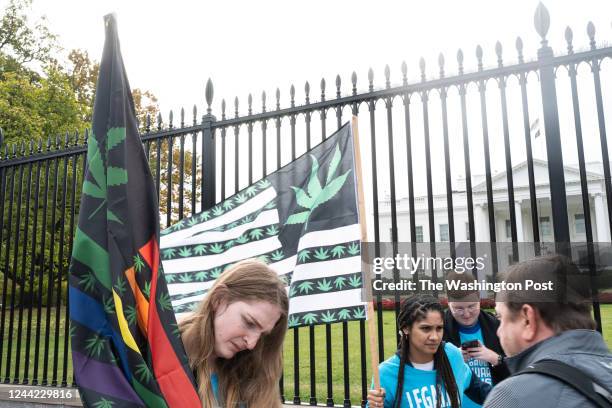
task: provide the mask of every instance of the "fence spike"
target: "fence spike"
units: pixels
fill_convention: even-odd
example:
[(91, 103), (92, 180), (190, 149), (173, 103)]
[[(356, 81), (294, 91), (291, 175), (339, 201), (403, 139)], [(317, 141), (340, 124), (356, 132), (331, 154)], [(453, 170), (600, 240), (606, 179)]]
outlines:
[(370, 67), (368, 71), (368, 77), (369, 87), (369, 91), (372, 92), (374, 87), (373, 86), (374, 72), (372, 68)]
[(37, 153), (42, 153), (43, 141), (41, 137), (40, 139), (38, 139)]
[(157, 120), (157, 129), (160, 130), (162, 129), (162, 118), (161, 113), (158, 113)]
[(213, 84), (211, 78), (208, 78), (205, 88), (205, 97), (207, 105), (207, 114), (211, 114), (212, 111), (211, 108), (212, 103), (214, 94), (214, 89)]
[(148, 133), (150, 132), (151, 124), (151, 117), (149, 113), (147, 113), (146, 118), (145, 129), (146, 133)]
[(183, 107), (181, 107), (180, 116), (180, 127), (183, 128), (184, 126), (185, 111)]
[(498, 67), (502, 67), (503, 66), (502, 53), (503, 50), (502, 45), (500, 41), (497, 41), (495, 47), (495, 51), (498, 58), (497, 63), (498, 61)]
[(28, 155), (32, 155), (34, 154), (34, 150), (35, 146), (34, 140), (30, 140), (29, 147), (29, 151)]
[(9, 159), (9, 148), (8, 144), (5, 144), (4, 147), (4, 159)]
[(567, 46), (568, 54), (573, 54), (573, 47), (572, 43), (573, 39), (573, 33), (572, 29), (568, 26), (565, 31), (565, 39), (567, 43)]
[(458, 71), (461, 76), (464, 72), (463, 61), (464, 63), (464, 55), (462, 49), (458, 49), (457, 53)]
[(477, 45), (476, 50), (476, 54), (478, 62), (478, 71), (482, 71), (483, 69), (483, 61), (482, 63), (483, 55), (483, 50), (481, 46), (479, 45)]
[(197, 107), (195, 103), (193, 106), (192, 112), (193, 114), (193, 125), (194, 127), (197, 123)]
[(26, 152), (26, 143), (22, 139), (19, 154), (23, 157), (25, 156)]
[(12, 157), (15, 158), (17, 157), (17, 154), (16, 143), (13, 143), (12, 146)]
[(65, 136), (64, 140), (64, 144), (63, 148), (68, 148), (70, 141), (70, 136), (68, 131), (67, 130)]
[(277, 87), (275, 95), (276, 97), (276, 110), (280, 110), (280, 89)]
[(84, 146), (87, 146), (88, 142), (89, 134), (89, 129), (86, 128), (85, 130), (84, 141)]
[(248, 115), (250, 116), (252, 113), (252, 104), (253, 100), (251, 92), (250, 94), (249, 92), (247, 101), (248, 103)]
[(390, 87), (390, 68), (388, 64), (385, 67), (384, 71), (385, 79), (385, 85), (388, 90)]
[(402, 79), (404, 87), (405, 86), (407, 85), (407, 64), (404, 60), (401, 65)]
[(61, 147), (61, 138), (59, 134), (55, 136), (55, 146), (56, 150), (59, 150)]
[(309, 96), (310, 90), (310, 85), (308, 81), (306, 81), (305, 86), (305, 98), (306, 104), (309, 104), (310, 102)]
[(595, 36), (595, 26), (593, 22), (589, 21), (587, 25), (587, 33), (589, 37), (591, 50), (595, 50), (596, 49)]
[(225, 120), (226, 118), (226, 103), (225, 99), (222, 99), (221, 110), (222, 108), (222, 119)]
[(337, 74), (335, 84), (336, 82), (336, 97), (339, 98), (341, 97), (341, 91), (340, 93), (341, 83), (341, 78), (339, 74)]
[(424, 82), (426, 81), (425, 69), (426, 67), (425, 59), (422, 57), (421, 57), (419, 62), (419, 66), (421, 73), (421, 81)]
[(550, 17), (549, 13), (547, 9), (541, 1), (537, 7), (534, 16), (534, 24), (536, 31), (542, 39), (542, 44), (544, 47), (547, 43), (546, 36), (548, 32), (550, 25)]
[(326, 83), (325, 78), (322, 78), (320, 82), (321, 96), (321, 101), (325, 101), (325, 93)]
[(264, 91), (262, 91), (262, 112), (266, 113), (266, 92)]
[(237, 96), (236, 96), (234, 100), (235, 116), (236, 117), (240, 116), (239, 115), (239, 100)]
[(79, 138), (79, 132), (77, 131), (76, 130), (74, 140), (74, 144), (72, 145), (77, 146), (78, 146)]
[(295, 86), (292, 84), (290, 88), (290, 101), (291, 107), (295, 107)]
[(2, 128), (0, 126), (0, 146), (1, 148), (4, 142), (4, 133)]
[(438, 63), (440, 70), (440, 78), (444, 78), (444, 69), (445, 59), (443, 54), (441, 52), (438, 57)]
[(518, 54), (518, 60), (520, 64), (524, 63), (523, 48), (523, 42), (521, 36), (517, 37), (515, 44)]
[(357, 75), (355, 71), (353, 71), (351, 75), (352, 89), (353, 96), (357, 94), (357, 87), (356, 89), (357, 81)]
[(169, 128), (172, 129), (173, 127), (173, 112), (174, 111), (170, 110), (169, 115)]

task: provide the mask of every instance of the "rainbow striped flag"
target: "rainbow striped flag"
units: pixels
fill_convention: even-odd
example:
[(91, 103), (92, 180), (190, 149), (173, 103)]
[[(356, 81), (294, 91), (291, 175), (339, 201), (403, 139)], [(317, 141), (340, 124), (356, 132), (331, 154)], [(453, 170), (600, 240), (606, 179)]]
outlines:
[(188, 408), (201, 406), (180, 337), (159, 257), (159, 220), (157, 196), (137, 128), (133, 102), (120, 51), (115, 19), (112, 14), (105, 17), (106, 37), (96, 92), (92, 132), (88, 137), (87, 168), (84, 178), (78, 225), (70, 268), (69, 306), (70, 310), (72, 355), (75, 377), (84, 406), (97, 408), (138, 407), (173, 407)]

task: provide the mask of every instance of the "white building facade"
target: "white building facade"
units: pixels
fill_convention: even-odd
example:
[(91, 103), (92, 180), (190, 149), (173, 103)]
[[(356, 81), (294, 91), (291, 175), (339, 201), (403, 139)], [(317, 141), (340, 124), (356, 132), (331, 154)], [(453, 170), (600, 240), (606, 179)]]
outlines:
[[(514, 202), (509, 204), (507, 179), (505, 171), (492, 176), (492, 185), (495, 221), (496, 242), (511, 242), (511, 231), (509, 205), (513, 205), (515, 210), (518, 242), (534, 242), (527, 162), (522, 162), (512, 168)], [(605, 185), (602, 164), (593, 162), (586, 165), (593, 242), (610, 242), (610, 231), (608, 218)], [(565, 180), (570, 238), (572, 242), (586, 242), (585, 221), (582, 203), (582, 194), (579, 169), (573, 166), (565, 166)], [(539, 224), (540, 242), (554, 242), (550, 196), (549, 175), (546, 161), (534, 159), (533, 162)], [(489, 213), (485, 176), (472, 176), (472, 191), (475, 237), (476, 242), (490, 242)], [(455, 242), (465, 242), (470, 240), (468, 219), (467, 198), (464, 179), (460, 179), (456, 184), (464, 189), (452, 192)], [(446, 194), (433, 196), (435, 232), (435, 242), (449, 241), (448, 211)], [(417, 242), (430, 242), (428, 196), (415, 197), (415, 223)], [(410, 242), (409, 201), (407, 197), (396, 201), (398, 235), (398, 242)], [(391, 204), (388, 199), (380, 202), (379, 210), (380, 241), (391, 241)]]

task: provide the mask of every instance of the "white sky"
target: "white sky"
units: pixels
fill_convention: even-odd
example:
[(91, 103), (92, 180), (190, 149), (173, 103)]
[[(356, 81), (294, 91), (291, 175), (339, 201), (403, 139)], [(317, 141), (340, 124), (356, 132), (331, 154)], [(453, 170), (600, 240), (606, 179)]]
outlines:
[[(191, 124), (191, 108), (197, 103), (199, 117), (204, 109), (204, 86), (207, 79), (212, 78), (215, 90), (213, 113), (219, 117), (222, 97), (228, 101), (228, 115), (233, 116), (233, 100), (236, 95), (240, 100), (240, 115), (246, 114), (247, 94), (253, 92), (254, 112), (261, 111), (261, 91), (267, 91), (267, 107), (273, 107), (276, 87), (281, 89), (281, 107), (289, 107), (289, 85), (296, 85), (296, 105), (304, 103), (304, 82), (310, 81), (312, 102), (319, 100), (321, 77), (327, 80), (326, 98), (335, 98), (335, 74), (341, 74), (343, 96), (351, 92), (350, 76), (353, 70), (357, 71), (359, 91), (367, 90), (367, 68), (372, 67), (375, 73), (375, 88), (384, 87), (384, 65), (390, 64), (392, 84), (401, 84), (400, 64), (407, 61), (409, 82), (420, 81), (418, 59), (422, 56), (427, 60), (427, 77), (438, 77), (438, 54), (445, 54), (447, 77), (456, 73), (456, 52), (461, 47), (465, 55), (465, 71), (476, 70), (475, 48), (479, 44), (484, 48), (484, 67), (496, 66), (495, 42), (502, 41), (505, 65), (516, 63), (515, 37), (522, 36), (526, 60), (536, 59), (540, 41), (533, 24), (537, 0), (392, 1), (388, 0), (231, 1), (87, 0), (34, 0), (33, 16), (46, 15), (51, 30), (60, 35), (60, 42), (66, 49), (85, 48), (93, 59), (100, 60), (104, 40), (103, 15), (111, 11), (117, 14), (122, 52), (131, 86), (152, 91), (158, 97), (165, 122), (172, 108), (176, 119), (181, 106), (188, 112), (186, 122)], [(547, 37), (556, 54), (566, 54), (564, 31), (569, 24), (574, 31), (575, 50), (588, 49), (587, 22), (594, 21), (598, 46), (612, 42), (612, 0), (559, 1), (549, 0), (545, 3), (550, 13), (550, 29)], [(588, 162), (601, 160), (597, 118), (594, 102), (593, 80), (587, 65), (582, 65), (580, 75), (582, 123)], [(567, 73), (560, 71), (558, 84), (559, 106), (565, 163), (577, 163), (573, 118)], [(505, 166), (498, 87), (491, 82), (486, 90), (493, 172), (503, 171)], [(445, 191), (439, 96), (429, 99), (434, 193)], [(456, 179), (464, 173), (459, 104), (456, 90), (449, 93), (449, 131), (453, 187), (457, 189)], [(515, 79), (508, 91), (509, 122), (513, 165), (525, 160), (520, 94)], [(472, 174), (484, 173), (479, 101), (474, 87), (468, 94), (468, 115)], [(402, 102), (396, 100), (393, 107), (397, 198), (407, 195)], [(379, 199), (389, 192), (389, 167), (385, 110), (382, 101), (376, 108), (378, 161)], [(421, 104), (416, 96), (411, 105), (416, 195), (425, 194)], [(362, 105), (360, 119), (366, 197), (371, 194), (371, 169), (367, 107)], [(612, 134), (611, 59), (602, 63), (602, 87), (609, 140)], [(531, 121), (541, 115), (539, 84), (532, 76), (529, 85), (529, 108)], [(227, 193), (233, 193), (233, 135), (228, 138)], [(534, 146), (534, 155), (545, 159), (542, 136)], [(303, 129), (298, 129), (298, 154), (304, 153)], [(331, 113), (327, 121), (327, 131), (335, 129), (335, 119)], [(282, 165), (290, 160), (288, 149), (283, 148)], [(261, 149), (257, 150), (258, 139), (256, 134), (254, 157), (261, 159)], [(247, 185), (245, 174), (240, 174), (240, 189)], [(276, 161), (269, 155), (269, 171)], [(256, 166), (254, 181), (262, 174)], [(241, 162), (246, 154), (241, 143)], [(267, 148), (276, 148), (272, 139)], [(313, 133), (321, 124), (313, 123)]]
[[(410, 78), (418, 79), (418, 60), (422, 55), (428, 60), (428, 75), (437, 75), (437, 55), (444, 51), (449, 71), (455, 72), (457, 48), (464, 48), (466, 69), (475, 68), (474, 48), (480, 43), (485, 49), (485, 64), (495, 65), (494, 45), (497, 39), (504, 45), (506, 60), (516, 61), (514, 43), (517, 35), (523, 36), (526, 56), (534, 58), (539, 41), (533, 26), (533, 15), (538, 2), (534, 0), (507, 1), (485, 0), (444, 1), (440, 0), (421, 1), (359, 0), (260, 1), (112, 0), (34, 0), (34, 14), (45, 14), (53, 31), (60, 35), (60, 42), (66, 49), (83, 48), (95, 59), (100, 59), (104, 37), (102, 15), (112, 11), (117, 13), (123, 55), (132, 88), (150, 89), (158, 96), (163, 114), (183, 106), (189, 111), (195, 103), (200, 109), (204, 103), (204, 85), (209, 76), (215, 84), (215, 108), (217, 112), (222, 98), (232, 101), (237, 95), (245, 107), (247, 94), (252, 91), (257, 108), (264, 89), (270, 97), (279, 86), (282, 100), (287, 103), (290, 84), (296, 84), (297, 101), (303, 101), (303, 83), (309, 79), (313, 93), (318, 100), (320, 79), (325, 76), (329, 95), (337, 73), (343, 78), (343, 93), (350, 92), (350, 74), (354, 69), (359, 76), (358, 89), (365, 89), (368, 67), (375, 69), (375, 84), (383, 87), (383, 65), (390, 64), (393, 83), (400, 82), (400, 61), (407, 60)], [(565, 50), (563, 36), (566, 25), (573, 26), (576, 46), (587, 46), (586, 25), (590, 19), (596, 24), (598, 40), (611, 40), (612, 0), (559, 1), (550, 0), (545, 3), (551, 14), (550, 43), (557, 50)]]

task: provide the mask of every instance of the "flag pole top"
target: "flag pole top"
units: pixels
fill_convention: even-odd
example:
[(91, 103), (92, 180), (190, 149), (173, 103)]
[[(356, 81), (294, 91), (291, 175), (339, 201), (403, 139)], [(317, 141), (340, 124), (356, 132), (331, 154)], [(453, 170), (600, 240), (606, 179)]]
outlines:
[(104, 17), (104, 22), (107, 27), (111, 24), (116, 26), (117, 16), (118, 15), (114, 12), (113, 12), (106, 14)]

